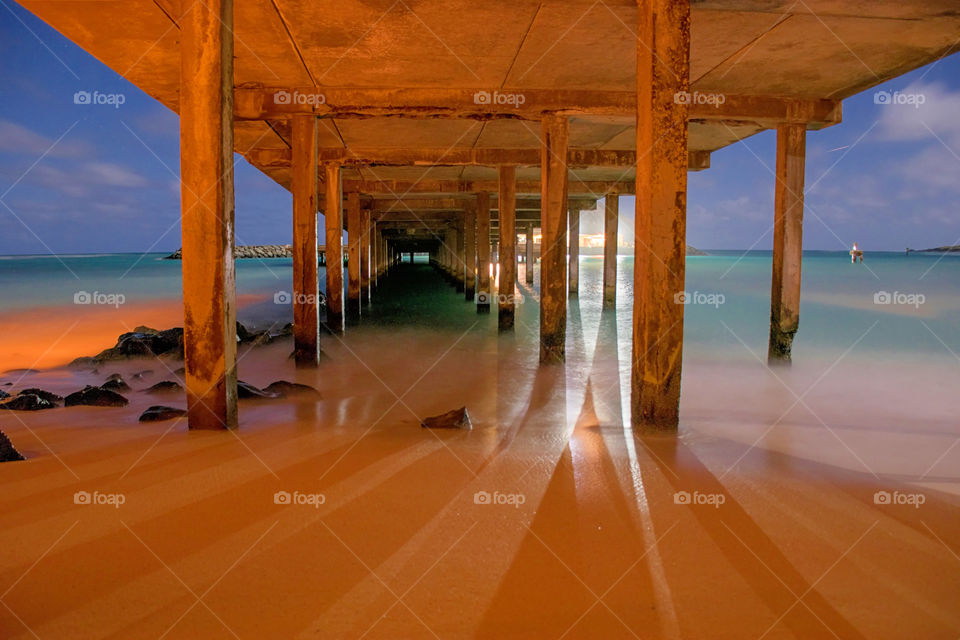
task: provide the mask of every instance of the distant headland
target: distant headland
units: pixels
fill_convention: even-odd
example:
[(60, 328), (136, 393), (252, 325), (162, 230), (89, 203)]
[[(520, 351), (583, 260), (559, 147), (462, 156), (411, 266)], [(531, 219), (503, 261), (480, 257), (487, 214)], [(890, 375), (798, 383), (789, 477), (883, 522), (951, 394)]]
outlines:
[(906, 249), (906, 253), (960, 253), (960, 245), (950, 245), (938, 247), (923, 249), (920, 250), (908, 248)]

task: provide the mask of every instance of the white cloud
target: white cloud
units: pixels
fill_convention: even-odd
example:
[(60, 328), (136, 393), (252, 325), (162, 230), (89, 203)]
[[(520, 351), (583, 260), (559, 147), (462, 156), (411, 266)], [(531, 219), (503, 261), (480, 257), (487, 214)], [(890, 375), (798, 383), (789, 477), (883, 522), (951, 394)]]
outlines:
[(920, 83), (910, 85), (897, 93), (903, 96), (914, 96), (913, 101), (917, 103), (916, 97), (922, 97), (922, 104), (881, 104), (877, 106), (880, 116), (878, 131), (881, 139), (895, 141), (915, 141), (940, 139), (956, 151), (960, 144), (960, 98), (960, 91), (953, 91), (939, 83)]
[(81, 142), (64, 139), (56, 143), (56, 138), (48, 138), (13, 122), (5, 120), (0, 120), (0, 151), (38, 157), (44, 154), (55, 157), (81, 157), (90, 151), (88, 145)]

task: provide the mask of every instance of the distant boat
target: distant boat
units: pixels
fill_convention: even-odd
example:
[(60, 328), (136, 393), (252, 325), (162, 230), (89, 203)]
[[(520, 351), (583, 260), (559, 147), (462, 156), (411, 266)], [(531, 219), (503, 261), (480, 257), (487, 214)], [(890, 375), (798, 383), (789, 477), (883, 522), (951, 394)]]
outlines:
[(863, 261), (863, 251), (859, 249), (857, 243), (855, 243), (849, 253), (851, 257), (851, 263), (855, 264), (859, 261), (861, 264)]

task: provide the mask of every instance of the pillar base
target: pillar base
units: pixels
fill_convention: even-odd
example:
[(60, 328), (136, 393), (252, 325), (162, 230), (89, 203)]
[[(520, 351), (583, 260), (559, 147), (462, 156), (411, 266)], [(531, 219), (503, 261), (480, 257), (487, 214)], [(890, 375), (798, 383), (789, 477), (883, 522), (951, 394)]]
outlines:
[(342, 334), (344, 326), (343, 321), (343, 314), (331, 313), (328, 310), (326, 318), (325, 327), (331, 334)]
[(508, 331), (514, 329), (515, 319), (515, 313), (513, 309), (500, 309), (498, 316), (498, 326), (500, 331)]
[(768, 364), (773, 365), (790, 365), (792, 361), (791, 354), (793, 340), (796, 332), (784, 332), (774, 327), (771, 327), (770, 337), (768, 351)]
[(477, 314), (490, 314), (490, 303), (477, 303)]
[(465, 287), (464, 292), (465, 296), (465, 300), (469, 302), (473, 302), (475, 298), (475, 287)]

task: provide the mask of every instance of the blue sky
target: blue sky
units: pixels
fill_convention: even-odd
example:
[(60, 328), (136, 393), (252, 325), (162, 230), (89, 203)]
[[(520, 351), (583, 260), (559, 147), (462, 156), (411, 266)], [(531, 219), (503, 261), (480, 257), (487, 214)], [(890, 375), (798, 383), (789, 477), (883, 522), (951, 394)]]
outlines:
[[(179, 247), (178, 117), (14, 3), (0, 0), (0, 84), (5, 88), (0, 113), (0, 254), (80, 253), (166, 251)], [(960, 243), (960, 57), (954, 55), (844, 101), (843, 124), (808, 134), (804, 242), (805, 249), (843, 249), (856, 241), (867, 250), (897, 250)], [(771, 243), (775, 133), (766, 132), (713, 154), (711, 170), (689, 174), (688, 243), (706, 249), (770, 249)], [(241, 160), (235, 173), (237, 238), (239, 244), (286, 243), (290, 242), (290, 194)], [(123, 94), (123, 105), (75, 105), (76, 91)], [(874, 103), (877, 90), (923, 96), (923, 105)], [(632, 227), (632, 198), (622, 199), (623, 233)], [(599, 231), (599, 215), (583, 217), (583, 233)]]

